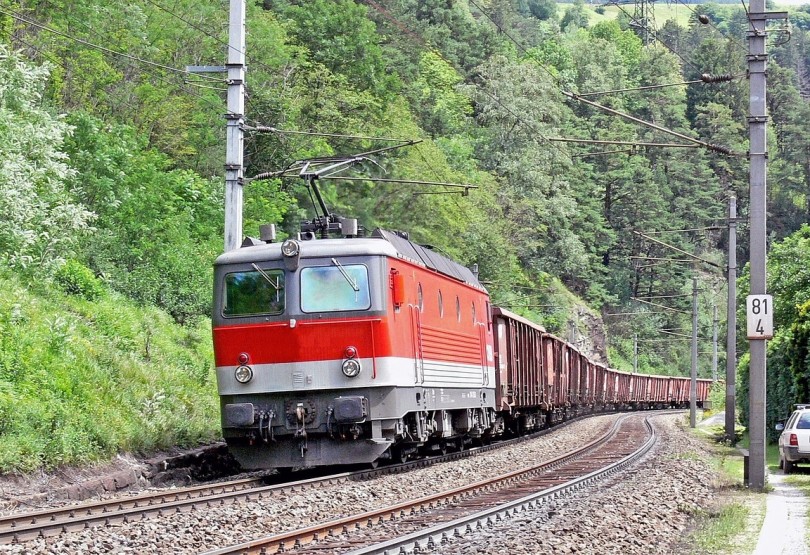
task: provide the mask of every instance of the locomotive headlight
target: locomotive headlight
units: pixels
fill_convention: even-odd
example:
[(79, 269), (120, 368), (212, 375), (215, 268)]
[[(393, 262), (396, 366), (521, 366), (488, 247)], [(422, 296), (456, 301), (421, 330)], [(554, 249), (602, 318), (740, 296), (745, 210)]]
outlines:
[(281, 246), (281, 250), (282, 254), (286, 257), (294, 257), (298, 255), (300, 251), (300, 247), (297, 241), (290, 239), (288, 239), (283, 242)]
[(249, 382), (253, 377), (253, 370), (249, 366), (241, 365), (236, 368), (235, 373), (235, 379), (240, 383), (244, 384)]
[(361, 371), (361, 365), (359, 361), (355, 359), (348, 359), (343, 362), (342, 369), (345, 376), (350, 377), (356, 377)]

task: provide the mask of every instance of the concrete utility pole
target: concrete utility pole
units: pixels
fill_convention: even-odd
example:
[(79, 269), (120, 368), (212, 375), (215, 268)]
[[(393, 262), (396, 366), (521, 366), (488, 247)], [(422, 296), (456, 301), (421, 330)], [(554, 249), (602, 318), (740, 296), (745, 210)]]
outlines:
[(717, 332), (718, 330), (717, 307), (715, 303), (713, 306), (713, 348), (712, 371), (712, 381), (715, 382), (717, 381), (718, 368), (718, 341)]
[(228, 57), (226, 65), (228, 78), (227, 105), (227, 136), (225, 166), (225, 193), (224, 248), (226, 252), (239, 248), (242, 240), (243, 184), (243, 159), (245, 64), (245, 0), (230, 0)]
[[(786, 19), (787, 12), (765, 12), (765, 0), (751, 0), (749, 6), (749, 29), (747, 36), (749, 43), (748, 68), (750, 92), (749, 136), (750, 152), (749, 194), (750, 198), (750, 295), (766, 295), (766, 227), (767, 123), (766, 88), (767, 84), (766, 25), (768, 19)], [(750, 360), (749, 411), (750, 462), (749, 487), (760, 491), (765, 488), (766, 466), (765, 462), (766, 450), (765, 417), (766, 413), (766, 339), (749, 339)]]
[(697, 362), (698, 352), (697, 337), (698, 309), (697, 299), (698, 293), (697, 278), (693, 276), (692, 307), (692, 327), (691, 350), (690, 394), (690, 428), (696, 428), (696, 418)]
[(728, 242), (728, 257), (727, 280), (728, 297), (727, 304), (727, 345), (725, 411), (725, 434), (728, 441), (734, 441), (736, 434), (735, 429), (736, 413), (736, 330), (736, 237), (737, 219), (736, 197), (732, 195), (729, 199)]

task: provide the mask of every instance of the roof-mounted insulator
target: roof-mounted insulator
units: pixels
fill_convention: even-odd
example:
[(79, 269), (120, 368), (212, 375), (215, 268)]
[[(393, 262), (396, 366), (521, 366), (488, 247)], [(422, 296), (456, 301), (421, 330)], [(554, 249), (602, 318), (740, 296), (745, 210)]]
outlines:
[(733, 80), (735, 76), (731, 74), (712, 75), (712, 74), (705, 73), (701, 75), (701, 80), (706, 83), (714, 83), (725, 82)]
[(735, 153), (729, 148), (721, 145), (715, 144), (707, 144), (707, 148), (712, 151), (731, 156)]

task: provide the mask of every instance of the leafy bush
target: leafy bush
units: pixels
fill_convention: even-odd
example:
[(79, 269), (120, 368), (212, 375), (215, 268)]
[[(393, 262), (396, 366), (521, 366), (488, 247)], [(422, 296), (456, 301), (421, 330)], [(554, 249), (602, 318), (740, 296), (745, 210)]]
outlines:
[(101, 297), (105, 292), (105, 288), (99, 279), (95, 276), (91, 270), (79, 262), (73, 260), (69, 260), (57, 270), (54, 277), (57, 285), (64, 291), (69, 294), (80, 296), (87, 300), (95, 300)]

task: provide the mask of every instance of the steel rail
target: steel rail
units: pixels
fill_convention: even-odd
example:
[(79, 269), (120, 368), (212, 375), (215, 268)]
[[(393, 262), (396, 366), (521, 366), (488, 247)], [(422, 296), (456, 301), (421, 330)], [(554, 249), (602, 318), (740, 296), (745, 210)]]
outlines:
[(616, 462), (605, 467), (570, 481), (501, 505), (445, 523), (399, 538), (352, 551), (347, 555), (399, 555), (412, 553), (418, 550), (423, 553), (429, 553), (445, 542), (485, 528), (517, 514), (538, 508), (546, 502), (577, 491), (624, 469), (637, 461), (649, 451), (657, 441), (657, 434), (647, 417), (644, 422), (650, 436), (640, 448)]
[(334, 484), (388, 474), (399, 473), (445, 461), (455, 460), (484, 453), (490, 450), (537, 438), (577, 421), (600, 413), (594, 413), (573, 418), (561, 424), (527, 435), (488, 445), (378, 468), (347, 472), (269, 485), (260, 478), (251, 478), (149, 493), (129, 497), (71, 505), (59, 508), (18, 513), (0, 517), (0, 544), (21, 543), (39, 537), (49, 537), (68, 532), (115, 523), (136, 521), (155, 516), (190, 510), (195, 506), (217, 504), (240, 499), (262, 498), (290, 490), (294, 491), (314, 488), (324, 484)]
[(377, 522), (384, 522), (427, 509), (431, 509), (520, 482), (565, 464), (604, 444), (616, 436), (624, 420), (633, 415), (626, 415), (616, 421), (604, 435), (573, 451), (551, 460), (502, 475), (417, 499), (378, 509), (313, 525), (306, 528), (276, 534), (206, 552), (205, 555), (260, 554), (264, 555), (287, 551), (354, 528)]

